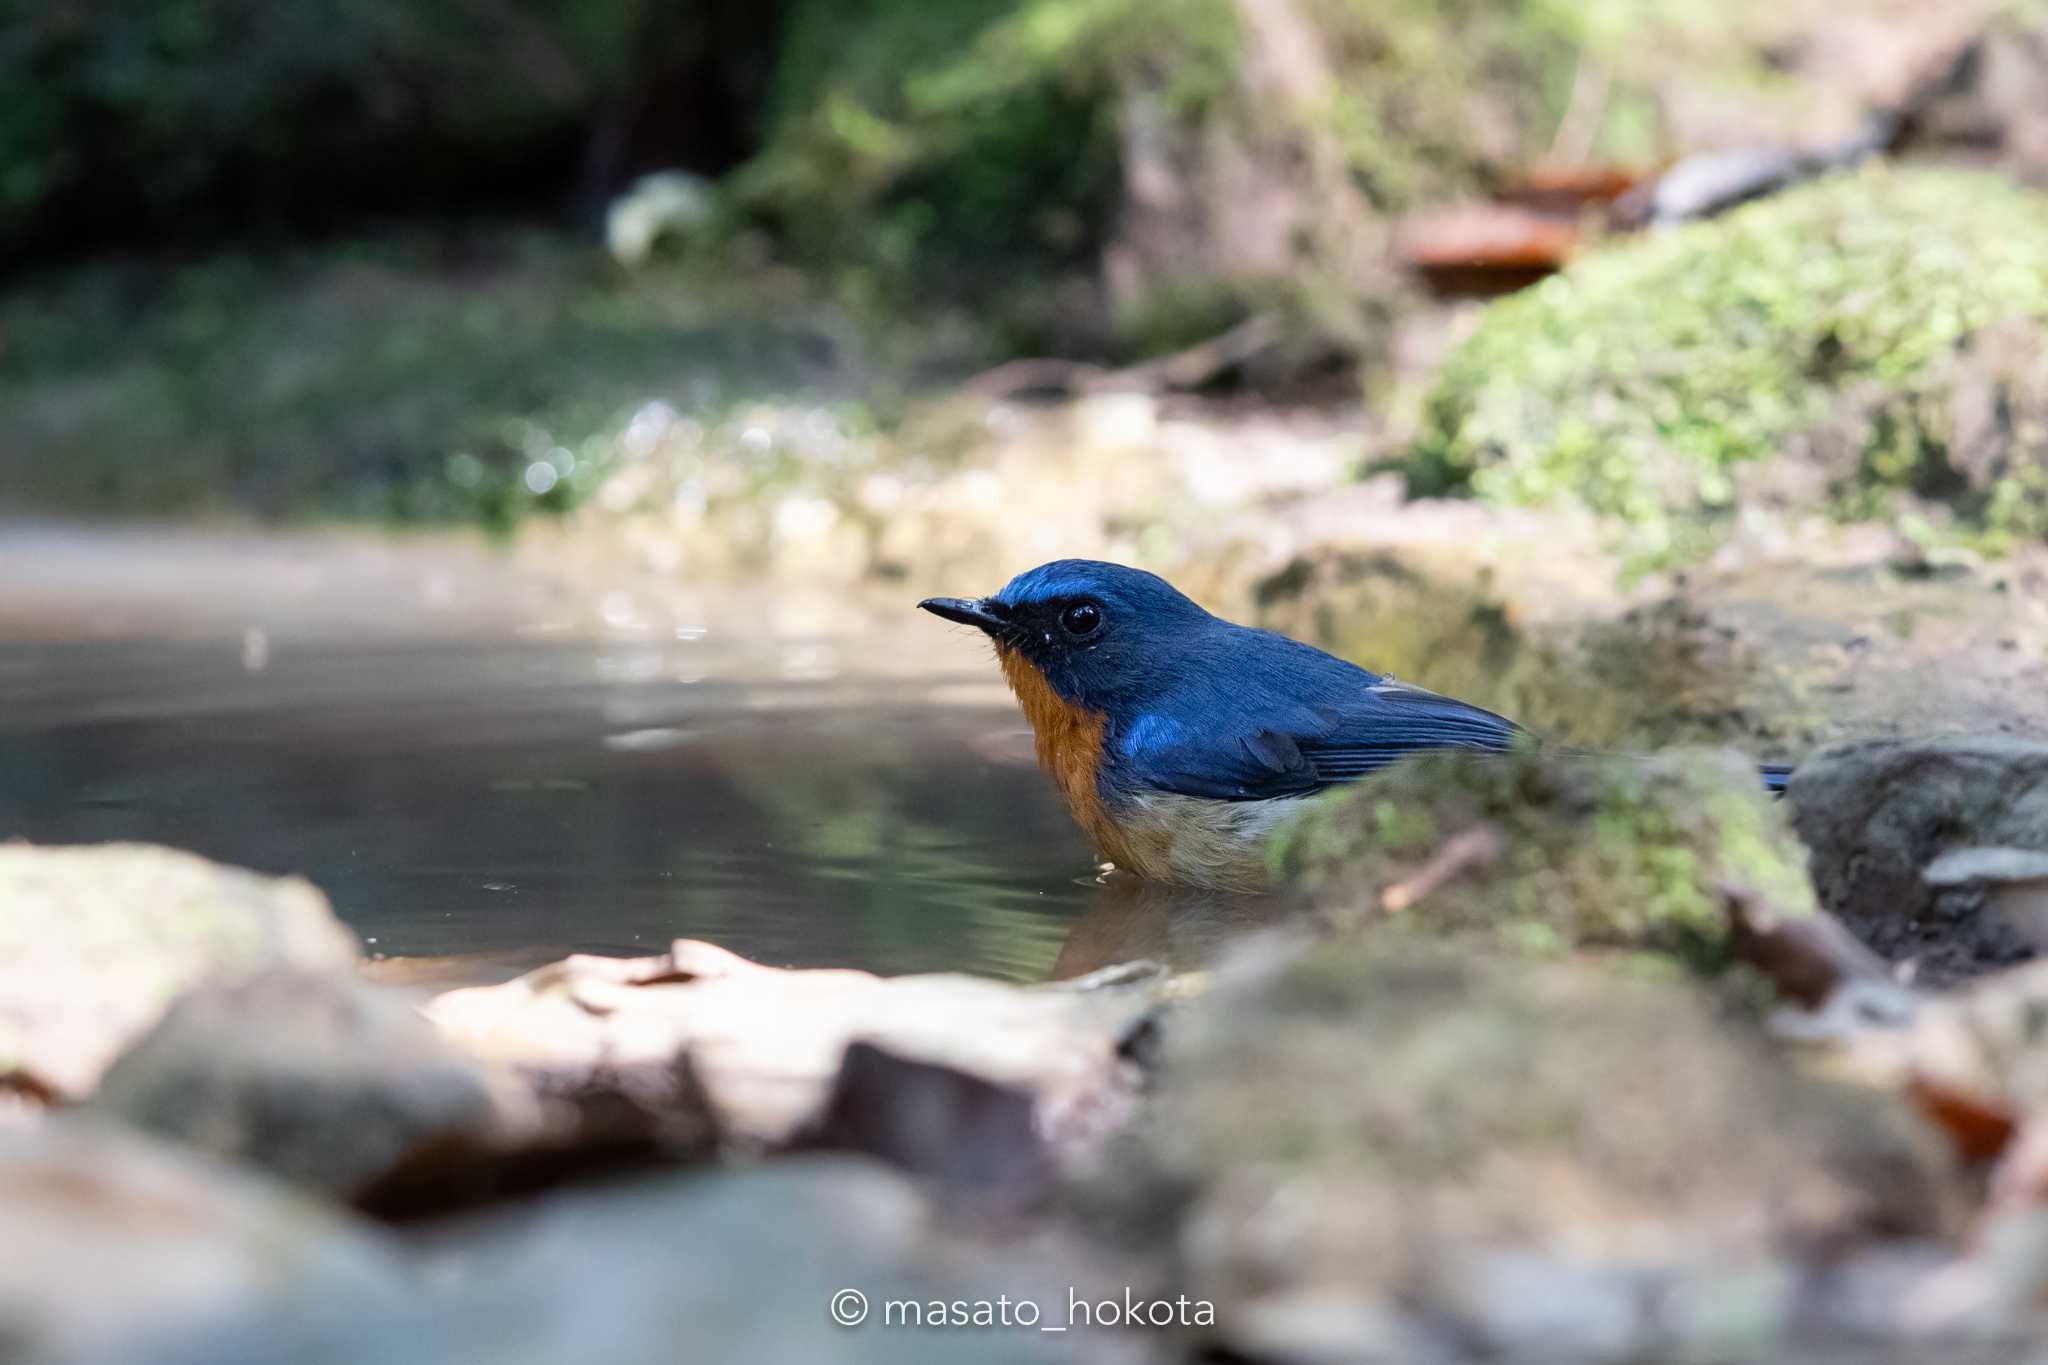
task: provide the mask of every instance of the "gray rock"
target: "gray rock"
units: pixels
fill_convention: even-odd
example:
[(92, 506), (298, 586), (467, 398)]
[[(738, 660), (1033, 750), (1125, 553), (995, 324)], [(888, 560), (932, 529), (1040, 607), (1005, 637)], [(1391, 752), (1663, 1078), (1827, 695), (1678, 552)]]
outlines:
[(122, 1048), (153, 1025), (175, 996), (203, 980), (242, 978), (270, 968), (339, 969), (354, 963), (358, 946), (315, 888), (298, 879), (273, 879), (158, 846), (120, 844), (62, 848), (0, 844), (0, 1091), (13, 1087), (60, 1100), (82, 1100)]
[[(604, 1191), (558, 1194), (528, 1208), (457, 1225), (438, 1234), (431, 1257), (439, 1290), (396, 1313), (368, 1313), (349, 1303), (316, 1314), (250, 1313), (199, 1334), (168, 1335), (123, 1365), (222, 1365), (289, 1360), (298, 1365), (458, 1365), (559, 1365), (570, 1360), (613, 1365), (671, 1365), (675, 1362), (931, 1362), (1130, 1361), (1139, 1351), (1116, 1333), (1046, 1335), (1030, 1327), (940, 1328), (884, 1324), (889, 1301), (965, 1303), (1002, 1294), (1044, 1305), (1046, 1322), (1064, 1322), (1069, 1271), (1012, 1247), (999, 1259), (946, 1235), (913, 1185), (866, 1161), (820, 1158), (787, 1161), (741, 1173), (648, 1179)], [(854, 1327), (835, 1324), (830, 1307), (843, 1290), (863, 1296), (866, 1318)]]
[(158, 1025), (110, 1068), (88, 1107), (101, 1115), (243, 1162), (341, 1199), (353, 1199), (429, 1143), (463, 1140), (484, 1145), (500, 1127), (497, 1107), (483, 1071), (448, 1047), (405, 995), (342, 975), (277, 972), (230, 984), (201, 986), (180, 999)]
[(1986, 878), (1957, 875), (1962, 849), (2012, 849), (2007, 857), (2048, 852), (2048, 744), (2001, 736), (1850, 743), (1825, 750), (1800, 765), (1788, 791), (1796, 830), (1811, 852), (1811, 869), (1821, 900), (1878, 952), (1896, 960), (1914, 959), (1920, 979), (1942, 984), (2029, 956), (2034, 949), (2024, 929), (1989, 903)]
[(1163, 1235), (1173, 1248), (1168, 1281), (1213, 1302), (1225, 1346), (1256, 1358), (1333, 1360), (1344, 1324), (1369, 1325), (1375, 1346), (1350, 1359), (1637, 1360), (1740, 1341), (1766, 1345), (1757, 1359), (1784, 1359), (1810, 1290), (1853, 1267), (1863, 1249), (1943, 1243), (1957, 1225), (1962, 1193), (1943, 1141), (1896, 1097), (1803, 1074), (1711, 993), (1668, 968), (1517, 963), (1367, 941), (1246, 947), (1205, 994), (1170, 1019), (1153, 1114), (1079, 1197), (1138, 1242)]
[(286, 1317), (344, 1301), (363, 1313), (390, 1311), (403, 1299), (406, 1263), (380, 1232), (266, 1182), (195, 1153), (82, 1120), (64, 1117), (0, 1136), (0, 1362), (144, 1358), (164, 1334), (226, 1315), (260, 1311)]

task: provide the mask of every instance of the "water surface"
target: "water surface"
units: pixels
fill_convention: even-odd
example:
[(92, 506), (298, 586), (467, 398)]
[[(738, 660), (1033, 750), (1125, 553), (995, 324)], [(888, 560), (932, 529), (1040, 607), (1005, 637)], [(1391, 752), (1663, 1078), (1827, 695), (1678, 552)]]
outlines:
[[(1091, 914), (1101, 938), (1104, 893), (1090, 881), (1091, 856), (1033, 766), (1021, 720), (996, 688), (984, 646), (900, 604), (787, 606), (768, 594), (751, 601), (655, 588), (599, 593), (564, 588), (478, 548), (328, 537), (210, 536), (14, 526), (0, 536), (0, 836), (54, 843), (130, 839), (167, 843), (265, 871), (309, 876), (375, 951), (397, 957), (463, 955), (485, 977), (572, 951), (653, 952), (675, 937), (705, 937), (762, 962), (900, 971), (951, 969), (1040, 979)], [(1086, 945), (1070, 951), (1063, 971), (1095, 965)]]

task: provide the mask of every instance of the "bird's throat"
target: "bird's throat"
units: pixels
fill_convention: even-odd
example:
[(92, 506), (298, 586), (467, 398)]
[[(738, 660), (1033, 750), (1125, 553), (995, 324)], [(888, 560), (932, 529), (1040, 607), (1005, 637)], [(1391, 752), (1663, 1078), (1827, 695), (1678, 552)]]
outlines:
[(996, 650), (1005, 678), (1033, 729), (1038, 761), (1057, 783), (1074, 819), (1104, 855), (1124, 866), (1130, 866), (1130, 854), (1106, 807), (1100, 786), (1107, 717), (1061, 698), (1036, 667), (1015, 648), (999, 641)]

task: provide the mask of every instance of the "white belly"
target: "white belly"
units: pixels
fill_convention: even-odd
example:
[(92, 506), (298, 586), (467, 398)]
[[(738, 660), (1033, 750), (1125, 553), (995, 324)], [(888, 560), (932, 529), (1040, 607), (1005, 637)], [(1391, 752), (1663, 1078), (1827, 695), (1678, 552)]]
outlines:
[(1130, 870), (1144, 877), (1224, 890), (1249, 891), (1265, 889), (1269, 883), (1265, 849), (1272, 830), (1295, 812), (1307, 797), (1231, 802), (1160, 793), (1149, 793), (1123, 798), (1113, 816), (1121, 830)]

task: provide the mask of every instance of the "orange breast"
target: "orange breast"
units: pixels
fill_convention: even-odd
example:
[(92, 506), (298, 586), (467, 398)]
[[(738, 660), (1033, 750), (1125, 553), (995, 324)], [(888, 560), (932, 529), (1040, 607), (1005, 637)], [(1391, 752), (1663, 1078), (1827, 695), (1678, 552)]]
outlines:
[(1075, 820), (1105, 856), (1126, 868), (1135, 864), (1118, 825), (1111, 818), (1101, 795), (1099, 776), (1105, 741), (1106, 716), (1064, 700), (1053, 690), (1036, 667), (1011, 646), (999, 643), (996, 651), (1006, 679), (1034, 731), (1037, 756), (1041, 766), (1054, 778)]

